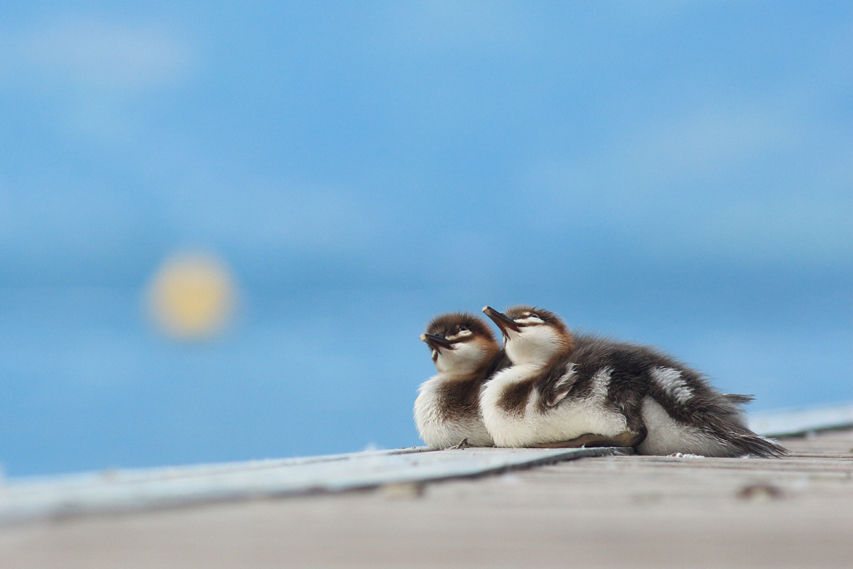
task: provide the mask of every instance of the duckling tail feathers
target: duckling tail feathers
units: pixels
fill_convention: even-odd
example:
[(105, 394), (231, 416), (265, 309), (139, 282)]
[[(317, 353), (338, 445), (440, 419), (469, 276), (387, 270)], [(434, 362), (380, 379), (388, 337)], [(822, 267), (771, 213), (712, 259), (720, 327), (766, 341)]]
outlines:
[(745, 454), (750, 454), (755, 456), (769, 458), (774, 457), (778, 458), (788, 454), (789, 451), (780, 445), (770, 440), (751, 433), (749, 434), (738, 434), (730, 442)]
[(723, 397), (733, 404), (738, 405), (743, 405), (752, 402), (754, 399), (754, 397), (750, 395), (732, 394), (724, 394)]

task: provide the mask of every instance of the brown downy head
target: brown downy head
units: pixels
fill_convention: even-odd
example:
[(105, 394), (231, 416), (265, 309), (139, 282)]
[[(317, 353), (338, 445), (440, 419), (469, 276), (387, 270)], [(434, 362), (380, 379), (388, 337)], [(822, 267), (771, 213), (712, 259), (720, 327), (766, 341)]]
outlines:
[(428, 344), (432, 353), (432, 358), (439, 372), (457, 374), (473, 374), (488, 366), (500, 348), (487, 324), (481, 319), (470, 314), (454, 312), (439, 315), (431, 320), (425, 333), (419, 338)]
[(493, 320), (503, 333), (507, 356), (516, 365), (524, 365), (531, 364), (544, 366), (573, 349), (572, 336), (560, 318), (550, 311), (528, 306), (521, 305), (509, 308), (504, 314), (488, 306), (483, 308), (483, 312)]

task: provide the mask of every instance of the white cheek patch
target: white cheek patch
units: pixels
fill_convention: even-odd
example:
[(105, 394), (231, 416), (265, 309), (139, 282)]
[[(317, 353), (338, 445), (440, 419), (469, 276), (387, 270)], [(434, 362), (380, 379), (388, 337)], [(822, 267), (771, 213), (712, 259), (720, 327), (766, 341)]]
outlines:
[(552, 328), (547, 326), (530, 326), (532, 327), (521, 328), (520, 335), (527, 339), (540, 343), (547, 343), (556, 342), (557, 336)]
[(462, 338), (468, 337), (472, 335), (472, 332), (469, 330), (463, 330), (452, 336), (447, 336), (446, 339), (451, 342), (455, 341)]
[(462, 343), (456, 345), (453, 351), (456, 358), (461, 361), (471, 361), (483, 359), (483, 353), (479, 346), (473, 345), (470, 343)]
[(510, 332), (506, 346), (509, 357), (515, 364), (528, 363), (537, 363), (544, 364), (556, 353), (560, 350), (562, 345), (560, 338), (551, 326), (533, 326), (523, 328), (516, 332)]
[(535, 316), (530, 316), (518, 319), (515, 319), (515, 323), (523, 325), (542, 324), (545, 322), (539, 318)]
[(441, 350), (436, 364), (440, 371), (454, 373), (470, 373), (482, 366), (484, 361), (488, 354), (480, 342), (476, 341), (464, 342), (455, 344), (454, 348), (450, 350)]
[(672, 368), (654, 367), (649, 374), (656, 383), (679, 403), (686, 403), (693, 395), (691, 388), (686, 383), (682, 377), (680, 371)]

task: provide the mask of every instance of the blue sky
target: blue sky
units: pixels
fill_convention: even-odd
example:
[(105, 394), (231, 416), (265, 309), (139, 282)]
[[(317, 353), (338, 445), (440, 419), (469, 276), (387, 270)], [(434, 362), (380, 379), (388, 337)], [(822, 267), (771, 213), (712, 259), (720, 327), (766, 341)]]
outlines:
[[(418, 443), (410, 416), (415, 387), (431, 373), (431, 362), (416, 338), (428, 317), (440, 311), (532, 302), (558, 311), (573, 326), (661, 346), (708, 372), (726, 390), (756, 393), (755, 409), (853, 399), (853, 127), (853, 9), (847, 2), (219, 2), (122, 3), (106, 2), (4, 4), (0, 37), (0, 301), (8, 317), (0, 324), (1, 460), (11, 474), (355, 450), (371, 442), (385, 447)], [(230, 267), (241, 292), (241, 318), (226, 336), (210, 344), (174, 345), (154, 333), (138, 305), (162, 260), (188, 248), (214, 252)]]

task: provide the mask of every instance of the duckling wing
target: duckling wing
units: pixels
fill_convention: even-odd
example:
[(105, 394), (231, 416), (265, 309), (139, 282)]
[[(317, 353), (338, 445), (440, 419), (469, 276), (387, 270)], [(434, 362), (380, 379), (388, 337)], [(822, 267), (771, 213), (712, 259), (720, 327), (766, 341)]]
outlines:
[(554, 381), (548, 381), (548, 378), (544, 378), (543, 384), (543, 391), (541, 395), (541, 401), (547, 407), (553, 407), (560, 403), (570, 392), (578, 380), (578, 374), (575, 368), (575, 363), (571, 363), (560, 370), (564, 372)]

